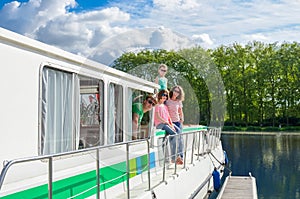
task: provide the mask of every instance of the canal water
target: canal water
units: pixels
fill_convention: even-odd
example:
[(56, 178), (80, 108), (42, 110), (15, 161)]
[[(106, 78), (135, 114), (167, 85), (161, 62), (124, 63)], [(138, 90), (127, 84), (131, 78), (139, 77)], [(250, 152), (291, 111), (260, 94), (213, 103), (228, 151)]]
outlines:
[(257, 135), (249, 134), (222, 134), (222, 138), (223, 148), (227, 153), (229, 160), (228, 168), (232, 171), (232, 175), (237, 176), (248, 176), (250, 171), (256, 180), (258, 195), (258, 199), (300, 199), (300, 134), (278, 133), (274, 133), (272, 134), (255, 134)]

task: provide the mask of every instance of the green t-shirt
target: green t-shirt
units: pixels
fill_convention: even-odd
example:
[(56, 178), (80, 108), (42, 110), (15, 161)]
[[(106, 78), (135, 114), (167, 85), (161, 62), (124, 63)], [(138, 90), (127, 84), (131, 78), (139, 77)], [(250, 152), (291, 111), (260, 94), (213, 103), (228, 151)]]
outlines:
[(134, 103), (132, 106), (132, 112), (137, 114), (139, 115), (138, 124), (139, 125), (140, 125), (142, 118), (144, 114), (143, 109), (143, 104), (141, 103)]

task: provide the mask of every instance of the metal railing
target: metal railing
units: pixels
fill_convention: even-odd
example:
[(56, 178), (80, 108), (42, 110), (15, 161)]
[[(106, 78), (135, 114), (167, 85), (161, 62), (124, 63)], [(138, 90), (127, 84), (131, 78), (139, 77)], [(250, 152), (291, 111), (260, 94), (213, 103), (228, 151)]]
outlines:
[[(192, 131), (174, 135), (168, 135), (170, 136), (159, 138), (163, 141), (160, 142), (162, 146), (163, 157), (159, 160), (163, 162), (163, 172), (162, 181), (165, 182), (165, 175), (168, 164), (165, 164), (171, 159), (172, 154), (168, 154), (168, 151), (170, 151), (170, 144), (167, 137), (176, 139), (176, 156), (181, 152), (178, 152), (178, 140), (182, 137), (184, 141), (183, 157), (184, 159), (183, 164), (183, 168), (186, 168), (186, 163), (193, 164), (199, 160), (201, 156), (206, 154), (215, 149), (219, 145), (221, 136), (221, 128), (208, 128), (208, 130)], [(177, 165), (175, 160), (174, 165), (174, 170), (173, 174), (177, 174)], [(198, 156), (196, 160), (194, 159), (195, 155)]]
[[(151, 145), (153, 137), (121, 143), (117, 143), (112, 145), (101, 146), (89, 148), (57, 154), (38, 156), (33, 157), (23, 158), (7, 161), (3, 168), (1, 172), (0, 179), (0, 192), (7, 173), (12, 166), (23, 163), (30, 162), (46, 160), (48, 163), (48, 198), (52, 199), (53, 195), (53, 160), (61, 157), (85, 153), (96, 152), (96, 174), (97, 198), (100, 198), (100, 185), (101, 187), (100, 178), (100, 166), (101, 160), (100, 151), (112, 147), (121, 146), (125, 146), (126, 150), (126, 172), (127, 198), (130, 198), (130, 168), (129, 164), (130, 152), (130, 146), (143, 143), (143, 141), (146, 145), (148, 158), (147, 170), (148, 186), (148, 191), (155, 187), (160, 183), (166, 181), (166, 168), (167, 170), (166, 160), (171, 157), (167, 154), (167, 148), (169, 148), (168, 139), (169, 136), (166, 137), (157, 139), (162, 139), (166, 140), (160, 145), (155, 146)], [(207, 153), (207, 151), (212, 150), (219, 144), (219, 140), (221, 135), (221, 129), (210, 128), (206, 131), (202, 131), (196, 130), (175, 135), (177, 141), (180, 135), (182, 136), (184, 141), (185, 141), (183, 153), (184, 153), (184, 164), (183, 168), (185, 168), (187, 163), (193, 164), (195, 160), (194, 159), (194, 154), (196, 150), (198, 156), (197, 161), (201, 155)], [(157, 184), (151, 180), (150, 163), (150, 153), (151, 149), (155, 151), (155, 147), (161, 148), (158, 150), (164, 150), (161, 181)], [(176, 160), (173, 174), (177, 174)], [(161, 159), (156, 160), (161, 162)], [(178, 144), (177, 142), (176, 147), (177, 149)]]

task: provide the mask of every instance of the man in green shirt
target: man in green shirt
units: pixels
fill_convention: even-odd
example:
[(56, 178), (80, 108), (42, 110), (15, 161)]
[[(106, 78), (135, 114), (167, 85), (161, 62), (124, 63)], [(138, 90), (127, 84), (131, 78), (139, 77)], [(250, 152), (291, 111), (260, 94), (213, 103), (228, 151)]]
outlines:
[(157, 103), (155, 99), (152, 95), (148, 95), (143, 102), (144, 103), (136, 102), (138, 103), (133, 103), (132, 108), (132, 127), (133, 131), (132, 138), (133, 140), (137, 138), (137, 135), (139, 127), (141, 124), (142, 119), (144, 114), (145, 113), (151, 110), (156, 103)]

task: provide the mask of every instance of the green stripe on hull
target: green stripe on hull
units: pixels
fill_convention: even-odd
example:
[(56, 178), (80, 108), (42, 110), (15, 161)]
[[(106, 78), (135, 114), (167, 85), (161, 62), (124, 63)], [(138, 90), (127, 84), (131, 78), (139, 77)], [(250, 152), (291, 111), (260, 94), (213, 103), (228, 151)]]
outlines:
[(198, 126), (196, 127), (188, 127), (183, 129), (183, 132), (196, 131), (207, 130), (207, 126)]
[[(195, 127), (185, 127), (182, 132), (185, 133), (192, 131), (196, 131), (207, 130), (207, 126), (199, 126)], [(165, 136), (165, 131), (163, 130), (158, 130), (160, 131), (156, 131), (156, 136), (160, 136), (163, 137)]]
[[(96, 194), (97, 190), (96, 181), (97, 183), (96, 175), (96, 171), (95, 170), (88, 172), (64, 179), (54, 182), (53, 183), (53, 199), (59, 199), (64, 198), (73, 197), (77, 199), (83, 199), (91, 196)], [(126, 181), (127, 177), (126, 162), (122, 162), (106, 167), (100, 169), (100, 190), (102, 191), (112, 187)], [(12, 194), (7, 196), (1, 197), (1, 199), (30, 199), (44, 199), (48, 198), (48, 186), (49, 185), (46, 184), (36, 187)], [(130, 178), (135, 176), (139, 174), (144, 171), (148, 164), (148, 155), (144, 155), (133, 159), (129, 160), (130, 170)], [(156, 165), (151, 163), (155, 162), (155, 160), (154, 152), (150, 153), (151, 161), (150, 168), (152, 168)], [(139, 159), (139, 164), (137, 164), (137, 159)]]

